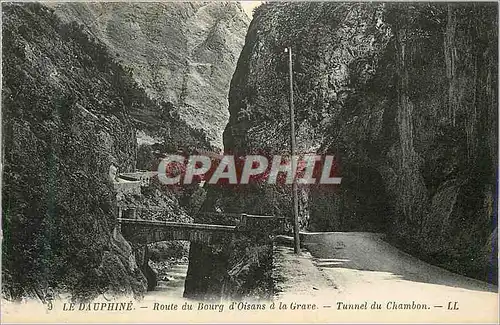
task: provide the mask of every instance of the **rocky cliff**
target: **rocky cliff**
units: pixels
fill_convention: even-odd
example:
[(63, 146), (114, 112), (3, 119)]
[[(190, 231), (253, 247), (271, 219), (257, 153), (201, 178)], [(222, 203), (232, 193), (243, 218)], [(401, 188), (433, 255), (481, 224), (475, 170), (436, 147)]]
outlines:
[[(249, 21), (238, 2), (221, 3), (183, 2), (171, 2), (169, 3), (78, 3), (54, 5), (55, 11), (65, 22), (74, 21), (82, 25), (87, 32), (104, 43), (108, 49), (122, 65), (130, 69), (134, 79), (147, 93), (151, 99), (163, 102), (170, 106), (190, 128), (198, 131), (201, 137), (206, 137), (212, 146), (222, 149), (222, 133), (228, 121), (228, 103), (227, 96), (230, 82), (242, 46)], [(172, 141), (169, 129), (160, 131), (165, 122), (161, 112), (144, 111), (135, 118), (143, 122), (142, 130), (149, 136), (161, 142), (165, 138)], [(180, 142), (186, 139), (173, 137)], [(203, 144), (193, 144), (200, 147), (207, 146)]]
[[(224, 132), (225, 150), (242, 154), (259, 151), (289, 151), (288, 87), (288, 61), (284, 48), (291, 45), (293, 52), (295, 102), (298, 146), (300, 151), (334, 154), (339, 161), (343, 182), (336, 192), (319, 185), (309, 188), (308, 203), (309, 230), (337, 230), (384, 231), (404, 249), (454, 271), (487, 280), (496, 278), (496, 227), (497, 109), (497, 4), (452, 4), (290, 3), (268, 3), (256, 9), (232, 82), (229, 99), (230, 120)], [(258, 210), (262, 213), (273, 213), (275, 192), (259, 189), (260, 203), (245, 196), (226, 197), (222, 208), (236, 205), (242, 210)]]
[[(2, 200), (4, 241), (3, 252), (3, 293), (7, 298), (18, 299), (24, 296), (38, 296), (41, 300), (50, 291), (71, 293), (74, 299), (91, 299), (100, 293), (141, 296), (149, 283), (144, 276), (146, 262), (144, 247), (132, 247), (116, 230), (117, 204), (113, 186), (108, 179), (109, 166), (113, 164), (122, 172), (155, 167), (154, 150), (166, 151), (189, 147), (205, 148), (220, 147), (221, 132), (227, 121), (227, 91), (248, 22), (237, 3), (181, 3), (137, 4), (103, 3), (85, 4), (68, 3), (64, 4), (3, 4), (3, 89), (2, 93), (4, 172)], [(143, 218), (189, 221), (189, 208), (197, 209), (203, 199), (195, 190), (174, 191), (155, 184), (138, 195), (124, 196), (126, 203), (135, 205)], [(150, 212), (149, 208), (171, 213)]]
[(111, 162), (123, 170), (133, 169), (136, 148), (135, 133), (128, 112), (139, 103), (131, 94), (137, 93), (131, 78), (108, 54), (104, 47), (90, 39), (75, 25), (63, 24), (49, 9), (38, 4), (3, 4), (3, 65), (2, 118), (4, 165), (2, 200), (3, 254), (2, 288), (7, 297), (16, 298), (33, 295), (43, 299), (47, 291), (61, 290), (69, 292), (77, 299), (87, 299), (102, 293), (120, 293), (140, 295), (144, 291), (145, 281), (135, 262), (130, 245), (118, 234), (114, 233), (115, 223), (113, 185), (106, 180)]

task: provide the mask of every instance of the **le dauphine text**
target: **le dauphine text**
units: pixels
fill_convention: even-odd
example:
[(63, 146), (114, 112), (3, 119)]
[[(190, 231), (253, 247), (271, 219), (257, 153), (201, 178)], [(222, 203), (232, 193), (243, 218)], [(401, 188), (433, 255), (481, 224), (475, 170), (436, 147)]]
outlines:
[(226, 310), (252, 311), (261, 310), (315, 310), (319, 308), (316, 304), (309, 304), (293, 302), (289, 303), (278, 302), (262, 303), (252, 303), (243, 301), (222, 303), (209, 303), (201, 302), (191, 303), (185, 302), (180, 304), (174, 303), (165, 303), (155, 302), (150, 306), (139, 306), (137, 302), (104, 302), (82, 303), (75, 303), (65, 302), (62, 306), (62, 311), (85, 311), (89, 312), (112, 311), (117, 311), (121, 312), (132, 311), (138, 309), (149, 309), (155, 311), (212, 311), (223, 312)]

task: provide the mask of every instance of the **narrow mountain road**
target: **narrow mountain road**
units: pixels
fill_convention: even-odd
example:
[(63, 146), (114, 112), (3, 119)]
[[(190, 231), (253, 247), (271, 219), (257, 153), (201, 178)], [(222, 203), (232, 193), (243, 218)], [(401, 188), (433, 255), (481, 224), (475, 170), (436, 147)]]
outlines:
[(277, 273), (282, 282), (277, 300), (314, 302), (319, 305), (320, 313), (317, 319), (327, 321), (329, 316), (344, 322), (427, 322), (433, 321), (446, 322), (498, 322), (498, 287), (456, 274), (424, 262), (401, 251), (382, 240), (382, 235), (371, 233), (334, 233), (301, 233), (306, 250), (300, 256), (294, 255), (292, 249), (282, 246), (277, 248)]

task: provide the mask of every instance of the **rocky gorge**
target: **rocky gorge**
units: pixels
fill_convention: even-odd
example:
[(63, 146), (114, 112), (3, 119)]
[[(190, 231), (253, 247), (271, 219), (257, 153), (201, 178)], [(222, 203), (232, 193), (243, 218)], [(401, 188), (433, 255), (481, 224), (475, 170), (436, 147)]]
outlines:
[[(2, 204), (3, 247), (2, 252), (2, 292), (4, 297), (15, 300), (31, 297), (45, 301), (50, 292), (68, 293), (76, 300), (91, 300), (101, 294), (110, 296), (130, 295), (140, 299), (152, 284), (146, 247), (134, 247), (116, 231), (117, 196), (108, 178), (109, 166), (115, 166), (119, 172), (130, 172), (138, 168), (153, 169), (157, 160), (153, 151), (166, 152), (192, 148), (217, 149), (227, 118), (227, 91), (249, 19), (237, 3), (203, 4), (199, 3), (117, 4), (52, 3), (48, 4), (2, 4), (3, 32), (2, 146), (4, 154)], [(137, 195), (125, 195), (125, 203), (136, 205), (146, 219), (190, 222), (192, 195), (155, 186)], [(161, 247), (163, 253), (178, 250), (175, 244)], [(150, 208), (161, 209), (163, 213), (148, 212)], [(156, 246), (150, 254), (159, 253)]]
[[(308, 188), (301, 209), (304, 228), (315, 231), (376, 231), (386, 233), (388, 239), (404, 250), (453, 271), (485, 280), (496, 281), (497, 195), (496, 182), (498, 154), (497, 41), (497, 4), (417, 3), (413, 4), (331, 3), (268, 3), (256, 9), (231, 85), (229, 97), (230, 120), (224, 132), (225, 150), (243, 155), (263, 150), (279, 153), (289, 151), (288, 84), (287, 58), (284, 47), (293, 48), (294, 82), (298, 150), (302, 153), (334, 154), (339, 161), (342, 184), (336, 191), (321, 185)], [(277, 209), (277, 198), (283, 192), (263, 186), (250, 195), (248, 191), (225, 197), (223, 207), (263, 213), (289, 213), (283, 204)]]
[[(169, 2), (159, 3), (86, 3), (54, 4), (54, 11), (65, 22), (77, 22), (92, 36), (103, 43), (121, 65), (130, 70), (135, 81), (151, 98), (163, 102), (165, 106), (172, 107), (187, 127), (201, 134), (191, 145), (204, 149), (222, 149), (222, 133), (229, 117), (227, 109), (227, 93), (236, 62), (242, 47), (249, 19), (238, 3)], [(137, 114), (136, 119), (142, 122), (141, 127), (145, 139), (153, 138), (157, 141), (144, 141), (149, 144), (165, 141), (185, 143), (187, 139), (181, 135), (180, 125), (165, 126), (165, 117), (161, 111), (146, 110)]]
[[(2, 205), (2, 271), (3, 295), (14, 300), (27, 296), (43, 298), (49, 289), (73, 294), (73, 300), (90, 300), (101, 294), (142, 297), (155, 281), (148, 263), (152, 253), (159, 265), (168, 250), (186, 256), (185, 245), (138, 247), (126, 241), (116, 229), (116, 196), (108, 179), (110, 164), (121, 172), (156, 169), (162, 153), (221, 151), (238, 156), (263, 153), (288, 155), (290, 143), (288, 58), (284, 48), (292, 47), (298, 152), (336, 156), (342, 182), (340, 186), (313, 185), (300, 187), (300, 225), (306, 231), (384, 232), (385, 240), (422, 259), (452, 271), (493, 283), (497, 277), (497, 225), (498, 97), (498, 12), (495, 4), (485, 3), (380, 3), (266, 2), (255, 10), (251, 24), (238, 3), (171, 3), (100, 3), (2, 4), (3, 22), (2, 146), (4, 155)], [(244, 236), (223, 239), (210, 245), (191, 242), (184, 297), (202, 300), (249, 297), (266, 300), (274, 294), (273, 256), (275, 242), (257, 227)], [(160, 208), (168, 213), (146, 213), (141, 216), (149, 220), (234, 224), (234, 220), (219, 215), (244, 213), (292, 218), (290, 187), (257, 182), (247, 185), (206, 185), (172, 190), (154, 182), (151, 187), (125, 199), (141, 209)]]

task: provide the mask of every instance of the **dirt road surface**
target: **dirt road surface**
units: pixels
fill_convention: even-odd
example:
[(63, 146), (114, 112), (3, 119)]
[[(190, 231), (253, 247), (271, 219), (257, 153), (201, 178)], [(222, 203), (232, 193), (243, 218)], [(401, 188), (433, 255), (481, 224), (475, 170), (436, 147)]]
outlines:
[[(298, 255), (294, 254), (291, 245), (277, 245), (275, 249), (275, 269), (273, 273), (277, 278), (281, 291), (273, 300), (260, 302), (266, 308), (257, 310), (251, 308), (231, 309), (232, 301), (221, 301), (225, 309), (199, 310), (197, 302), (182, 298), (183, 287), (187, 265), (177, 265), (169, 274), (169, 281), (160, 284), (158, 290), (148, 293), (141, 302), (126, 299), (122, 302), (133, 304), (132, 311), (98, 311), (92, 312), (80, 311), (77, 305), (74, 311), (67, 311), (68, 300), (55, 301), (52, 311), (42, 304), (2, 304), (2, 321), (49, 323), (75, 322), (86, 323), (98, 322), (141, 323), (320, 323), (383, 323), (498, 323), (498, 287), (458, 275), (428, 264), (400, 251), (382, 240), (380, 235), (368, 233), (328, 233), (312, 234), (302, 234), (305, 249)], [(184, 310), (185, 304), (193, 304), (193, 310)], [(252, 306), (251, 302), (245, 302), (245, 306)], [(99, 298), (100, 302), (106, 302), (105, 298)]]
[[(293, 254), (292, 249), (284, 246), (277, 247), (276, 257), (277, 271), (282, 282), (282, 290), (276, 300), (317, 303), (319, 309), (314, 320), (328, 322), (375, 322), (379, 323), (398, 322), (477, 322), (498, 323), (498, 287), (486, 283), (461, 276), (424, 262), (397, 249), (383, 240), (381, 234), (367, 233), (307, 233), (301, 234), (305, 250), (298, 256)], [(297, 315), (294, 321), (300, 321), (302, 315)]]

